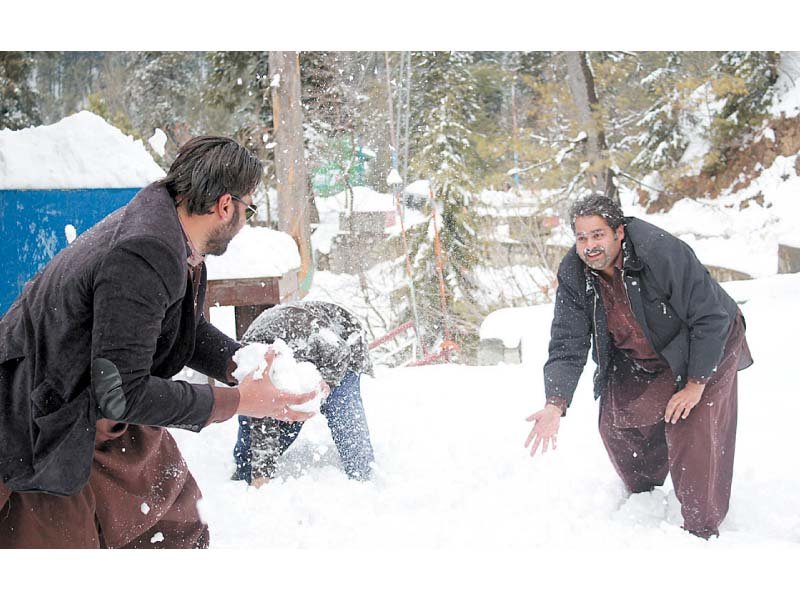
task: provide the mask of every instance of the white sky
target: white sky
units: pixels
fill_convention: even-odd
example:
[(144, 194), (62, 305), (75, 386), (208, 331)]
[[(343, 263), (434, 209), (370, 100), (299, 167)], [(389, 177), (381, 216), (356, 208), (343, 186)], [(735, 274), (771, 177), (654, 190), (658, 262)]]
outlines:
[[(122, 11), (110, 10), (107, 1), (93, 0), (67, 3), (47, 0), (33, 3), (16, 3), (4, 7), (4, 23), (15, 23), (15, 27), (1, 27), (0, 49), (72, 50), (133, 49), (183, 50), (204, 49), (400, 50), (465, 48), (469, 49), (564, 50), (580, 48), (596, 50), (625, 47), (636, 50), (749, 48), (766, 50), (796, 47), (796, 19), (781, 18), (783, 2), (761, 2), (758, 7), (775, 6), (758, 11), (721, 10), (718, 4), (680, 0), (644, 9), (641, 1), (623, 0), (578, 4), (573, 2), (527, 3), (511, 0), (469, 4), (452, 1), (410, 0), (399, 4), (360, 0), (332, 2), (313, 0), (301, 3), (285, 3), (244, 0), (233, 5), (211, 4), (204, 8), (186, 2), (165, 3), (159, 0), (142, 0)], [(264, 22), (264, 35), (254, 35), (245, 29), (253, 23)]]

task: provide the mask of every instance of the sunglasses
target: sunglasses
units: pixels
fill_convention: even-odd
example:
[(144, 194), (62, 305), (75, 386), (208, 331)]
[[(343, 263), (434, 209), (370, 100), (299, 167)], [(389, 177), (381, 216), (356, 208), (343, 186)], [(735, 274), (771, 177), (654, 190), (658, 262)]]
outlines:
[(248, 204), (244, 202), (239, 198), (231, 194), (231, 198), (235, 201), (245, 205), (246, 209), (246, 222), (250, 222), (257, 214), (258, 208), (256, 204)]

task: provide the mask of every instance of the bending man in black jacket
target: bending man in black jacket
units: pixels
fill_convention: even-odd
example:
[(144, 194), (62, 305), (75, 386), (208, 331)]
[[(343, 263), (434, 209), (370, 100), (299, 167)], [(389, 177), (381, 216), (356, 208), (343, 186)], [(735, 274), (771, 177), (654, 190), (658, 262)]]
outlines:
[(593, 195), (575, 203), (569, 215), (577, 243), (561, 261), (548, 360), (544, 369), (546, 407), (527, 418), (534, 424), (525, 444), (534, 453), (556, 447), (559, 422), (570, 404), (590, 347), (597, 366), (594, 378), (594, 396), (600, 399), (600, 434), (615, 469), (631, 493), (649, 491), (662, 484), (669, 472), (681, 505), (685, 530), (704, 538), (719, 534), (718, 528), (729, 508), (737, 416), (737, 371), (753, 364), (745, 338), (745, 322), (734, 300), (713, 280), (688, 245), (659, 228), (637, 219), (624, 217), (618, 204), (605, 196)]

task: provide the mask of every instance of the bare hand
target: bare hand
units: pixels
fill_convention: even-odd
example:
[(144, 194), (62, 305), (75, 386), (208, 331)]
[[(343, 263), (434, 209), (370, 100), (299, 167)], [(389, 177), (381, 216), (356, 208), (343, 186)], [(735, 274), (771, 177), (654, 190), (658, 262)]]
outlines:
[(311, 400), (320, 392), (326, 397), (330, 392), (328, 385), (322, 381), (319, 392), (315, 391), (299, 394), (288, 392), (275, 387), (270, 379), (269, 373), (276, 354), (271, 348), (265, 355), (267, 365), (261, 379), (254, 379), (252, 374), (245, 377), (238, 387), (240, 394), (240, 401), (238, 413), (247, 416), (259, 418), (268, 417), (283, 421), (304, 421), (314, 416), (315, 412), (305, 412), (293, 410), (289, 406), (302, 404)]
[(259, 488), (268, 483), (272, 480), (271, 479), (266, 477), (258, 477), (253, 479), (250, 485), (258, 489)]
[(674, 424), (678, 422), (679, 418), (686, 419), (691, 411), (700, 402), (705, 385), (693, 382), (689, 382), (686, 387), (674, 394), (668, 402), (665, 413), (665, 422)]
[(535, 423), (525, 443), (525, 448), (531, 446), (530, 455), (534, 457), (541, 443), (542, 450), (542, 454), (546, 453), (550, 446), (554, 451), (557, 447), (557, 435), (560, 423), (561, 415), (561, 409), (549, 403), (545, 408), (533, 414), (527, 418), (527, 421)]

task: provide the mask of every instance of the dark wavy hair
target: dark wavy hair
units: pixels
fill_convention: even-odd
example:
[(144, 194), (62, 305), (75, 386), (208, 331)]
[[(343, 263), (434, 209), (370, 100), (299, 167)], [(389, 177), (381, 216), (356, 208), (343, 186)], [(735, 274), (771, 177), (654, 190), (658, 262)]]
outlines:
[(184, 202), (189, 214), (204, 214), (210, 212), (220, 196), (229, 193), (240, 198), (253, 192), (261, 180), (264, 166), (254, 153), (227, 137), (211, 136), (199, 136), (191, 139), (182, 146), (166, 177), (158, 182), (164, 185), (177, 204)]
[(618, 226), (623, 225), (625, 219), (619, 202), (601, 194), (592, 194), (576, 201), (572, 206), (569, 215), (570, 222), (573, 232), (575, 231), (575, 222), (577, 217), (588, 216), (601, 216), (612, 230), (616, 230)]

